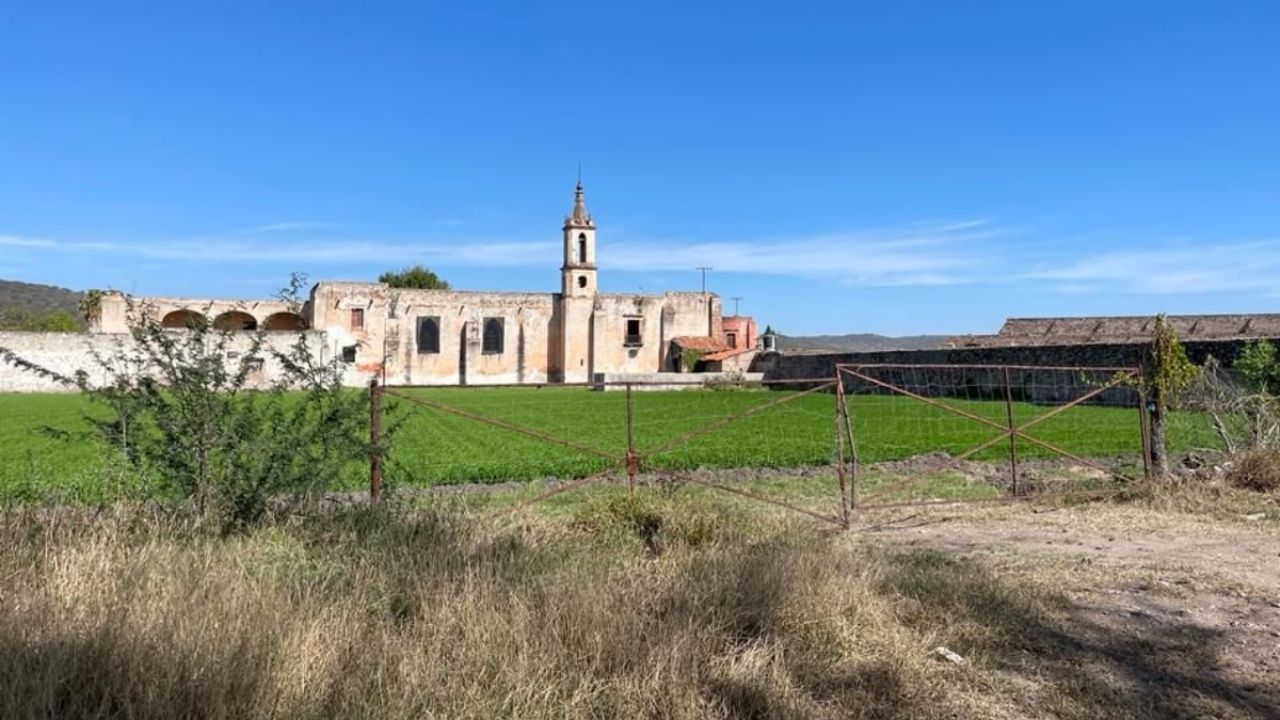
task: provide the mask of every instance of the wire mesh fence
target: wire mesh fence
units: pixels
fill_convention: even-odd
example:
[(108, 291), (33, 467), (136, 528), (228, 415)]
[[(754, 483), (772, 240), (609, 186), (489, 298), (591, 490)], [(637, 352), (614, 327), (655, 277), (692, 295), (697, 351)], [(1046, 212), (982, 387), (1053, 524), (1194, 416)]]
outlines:
[(923, 365), (844, 365), (839, 368), (855, 450), (851, 453), (858, 505), (863, 508), (893, 504), (997, 500), (1085, 492), (1107, 492), (1146, 474), (1149, 451), (1141, 376), (1137, 369), (1115, 368)]
[(455, 484), (554, 479), (553, 495), (595, 480), (626, 482), (632, 487), (696, 485), (784, 507), (844, 525), (852, 511), (902, 503), (957, 502), (1033, 497), (1070, 490), (1104, 491), (1143, 473), (1147, 439), (1138, 371), (1120, 368), (1041, 368), (961, 366), (840, 366), (835, 377), (759, 383), (731, 383), (699, 389), (672, 389), (661, 382), (501, 387), (372, 387), (374, 397), (403, 407), (385, 460), (418, 484)]

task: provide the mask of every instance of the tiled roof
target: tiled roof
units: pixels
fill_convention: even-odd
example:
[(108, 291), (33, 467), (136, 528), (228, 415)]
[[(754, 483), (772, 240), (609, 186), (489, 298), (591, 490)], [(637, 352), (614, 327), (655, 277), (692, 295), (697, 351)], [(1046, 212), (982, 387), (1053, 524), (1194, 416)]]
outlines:
[[(1117, 317), (1009, 318), (996, 335), (968, 335), (949, 339), (948, 344), (959, 347), (990, 347), (1048, 345), (1119, 344), (1149, 342), (1155, 323), (1155, 316), (1125, 316)], [(1236, 314), (1232, 315), (1169, 315), (1168, 319), (1180, 338), (1187, 341), (1268, 338), (1280, 338), (1280, 314)]]
[(701, 359), (705, 361), (720, 361), (746, 353), (751, 352), (755, 348), (729, 348), (731, 349), (722, 350), (706, 354)]
[(672, 338), (673, 342), (683, 349), (690, 349), (700, 351), (706, 353), (711, 353), (728, 349), (732, 349), (723, 339), (706, 336), (681, 336)]

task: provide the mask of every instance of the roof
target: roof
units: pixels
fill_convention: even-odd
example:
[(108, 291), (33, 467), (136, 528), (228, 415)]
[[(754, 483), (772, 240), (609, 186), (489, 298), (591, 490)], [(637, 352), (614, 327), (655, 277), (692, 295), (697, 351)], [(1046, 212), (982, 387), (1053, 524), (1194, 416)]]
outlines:
[(700, 351), (707, 353), (714, 353), (720, 351), (733, 349), (723, 339), (707, 336), (681, 336), (672, 338), (672, 342), (676, 344), (683, 349), (688, 349)]
[[(1112, 317), (1014, 318), (1008, 318), (997, 335), (969, 335), (953, 338), (947, 343), (955, 346), (982, 347), (1095, 344), (1119, 344), (1149, 342), (1154, 328), (1155, 316), (1118, 316)], [(1171, 315), (1166, 317), (1181, 339), (1190, 341), (1271, 338), (1280, 338), (1280, 314), (1222, 314), (1218, 315)]]
[(573, 209), (570, 215), (566, 216), (565, 223), (566, 228), (570, 227), (581, 228), (590, 228), (594, 227), (592, 217), (587, 213), (583, 197), (584, 193), (583, 187), (580, 179), (575, 188), (575, 200)]
[(753, 352), (756, 348), (728, 348), (730, 349), (721, 350), (705, 354), (701, 359), (705, 361), (720, 361), (746, 353)]

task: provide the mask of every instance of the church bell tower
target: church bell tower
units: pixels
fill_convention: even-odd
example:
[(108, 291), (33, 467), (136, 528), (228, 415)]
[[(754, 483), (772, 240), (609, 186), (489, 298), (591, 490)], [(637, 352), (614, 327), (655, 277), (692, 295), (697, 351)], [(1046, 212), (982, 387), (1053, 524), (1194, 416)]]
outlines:
[(580, 178), (575, 189), (574, 207), (570, 215), (566, 216), (563, 228), (563, 245), (564, 253), (561, 271), (562, 281), (562, 294), (566, 297), (592, 297), (597, 291), (597, 271), (595, 249), (596, 229), (592, 219), (585, 209), (583, 185)]

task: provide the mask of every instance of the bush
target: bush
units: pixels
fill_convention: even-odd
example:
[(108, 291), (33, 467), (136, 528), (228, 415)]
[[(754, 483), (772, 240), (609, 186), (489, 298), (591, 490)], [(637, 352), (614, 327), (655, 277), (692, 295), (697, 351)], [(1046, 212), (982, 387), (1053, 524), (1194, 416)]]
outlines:
[[(78, 388), (94, 403), (110, 411), (86, 416), (95, 436), (113, 451), (109, 459), (122, 459), (147, 493), (179, 511), (192, 511), (201, 522), (224, 532), (242, 531), (264, 519), (278, 497), (312, 504), (335, 486), (343, 470), (352, 463), (366, 461), (372, 451), (368, 437), (368, 395), (344, 386), (340, 361), (320, 362), (309, 334), (300, 330), (290, 342), (272, 343), (266, 332), (222, 331), (205, 322), (194, 322), (182, 330), (164, 327), (151, 308), (137, 307), (126, 297), (133, 342), (94, 357), (106, 380), (98, 385), (82, 370), (73, 379), (26, 361), (0, 347), (0, 359)], [(300, 306), (301, 277), (281, 296)], [(273, 380), (265, 380), (268, 367)]]
[(1227, 481), (1234, 487), (1260, 492), (1273, 492), (1280, 491), (1280, 450), (1269, 448), (1256, 448), (1246, 452), (1237, 458), (1227, 474)]

